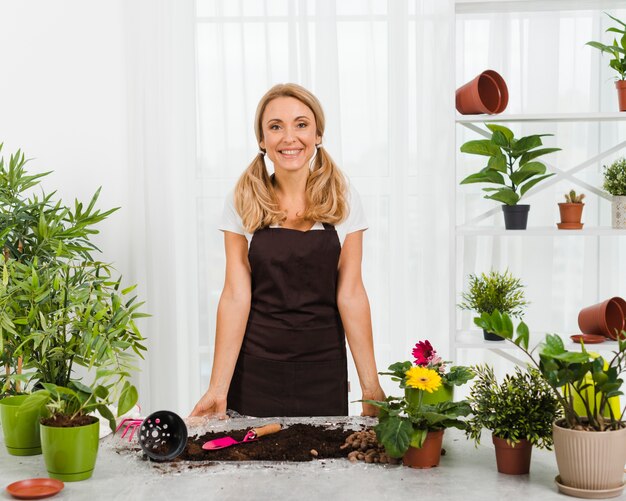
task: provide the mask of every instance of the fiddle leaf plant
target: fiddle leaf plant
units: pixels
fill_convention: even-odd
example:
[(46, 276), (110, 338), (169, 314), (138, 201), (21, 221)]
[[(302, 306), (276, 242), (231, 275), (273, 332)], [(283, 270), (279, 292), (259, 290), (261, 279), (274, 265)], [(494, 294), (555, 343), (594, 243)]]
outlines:
[(553, 173), (547, 173), (546, 165), (534, 159), (557, 151), (561, 148), (540, 148), (543, 144), (542, 138), (553, 134), (532, 135), (516, 139), (513, 132), (506, 127), (496, 124), (485, 124), (492, 134), (489, 139), (467, 141), (461, 147), (461, 152), (488, 157), (487, 165), (478, 172), (463, 179), (460, 184), (487, 183), (497, 186), (482, 188), (487, 194), (484, 198), (499, 201), (507, 205), (516, 205), (528, 190), (540, 182), (554, 175)]

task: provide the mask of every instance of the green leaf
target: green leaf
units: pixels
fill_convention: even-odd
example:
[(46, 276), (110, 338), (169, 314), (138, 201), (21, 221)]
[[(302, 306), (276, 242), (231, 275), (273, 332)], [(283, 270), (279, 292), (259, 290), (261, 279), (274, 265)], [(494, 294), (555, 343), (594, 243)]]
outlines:
[(380, 442), (384, 445), (385, 449), (390, 456), (396, 458), (401, 458), (408, 449), (410, 443), (413, 430), (412, 424), (408, 420), (394, 416), (390, 416), (377, 424), (375, 429)]
[(496, 171), (489, 168), (486, 168), (479, 172), (471, 175), (462, 180), (460, 184), (483, 183), (492, 183), (505, 185), (504, 179), (500, 173)]
[[(498, 155), (490, 158), (488, 162), (488, 168), (497, 171), (505, 173), (507, 172), (507, 164), (505, 155)], [(504, 180), (503, 182), (500, 184), (504, 184)]]
[(521, 184), (528, 179), (536, 175), (544, 174), (546, 171), (545, 165), (539, 162), (528, 162), (516, 171), (510, 176), (511, 181), (516, 185), (520, 185)]
[(132, 409), (138, 400), (138, 393), (136, 388), (132, 385), (126, 382), (123, 389), (119, 399), (117, 415), (120, 416), (126, 413)]
[(544, 148), (527, 152), (523, 154), (519, 161), (519, 165), (522, 166), (534, 159), (540, 156), (558, 151), (561, 151), (561, 148), (555, 148)]
[(509, 141), (503, 132), (499, 131), (500, 130), (495, 130), (492, 135), (491, 141), (498, 146), (502, 148), (508, 149), (510, 147), (509, 142)]
[(466, 153), (487, 156), (496, 156), (502, 154), (501, 149), (496, 145), (489, 140), (473, 140), (465, 143), (461, 146), (460, 151)]
[(520, 196), (515, 193), (511, 188), (507, 187), (506, 188), (502, 188), (488, 196), (485, 196), (484, 198), (496, 200), (502, 202), (507, 205), (515, 205), (520, 200)]
[(554, 175), (554, 173), (551, 173), (528, 181), (520, 187), (520, 198), (531, 188), (535, 185), (543, 180), (548, 178)]
[(529, 330), (527, 325), (521, 320), (516, 329), (517, 337), (515, 340), (515, 344), (522, 347), (526, 350), (528, 349), (529, 341)]
[(428, 429), (419, 429), (413, 431), (411, 438), (410, 445), (411, 447), (420, 448), (422, 447), (427, 437), (428, 433)]
[(512, 140), (513, 140), (514, 136), (513, 132), (511, 130), (504, 126), (496, 124), (485, 124), (488, 129), (495, 133), (497, 131), (504, 135), (504, 136), (509, 144)]

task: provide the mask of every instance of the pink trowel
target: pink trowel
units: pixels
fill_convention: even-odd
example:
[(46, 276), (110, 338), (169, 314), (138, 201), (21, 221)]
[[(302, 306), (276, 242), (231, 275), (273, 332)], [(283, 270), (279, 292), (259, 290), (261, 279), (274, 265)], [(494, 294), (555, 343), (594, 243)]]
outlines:
[(202, 449), (207, 450), (213, 450), (225, 448), (234, 445), (254, 441), (263, 436), (275, 433), (281, 430), (282, 428), (280, 423), (274, 423), (249, 430), (241, 442), (229, 436), (212, 440), (203, 444)]

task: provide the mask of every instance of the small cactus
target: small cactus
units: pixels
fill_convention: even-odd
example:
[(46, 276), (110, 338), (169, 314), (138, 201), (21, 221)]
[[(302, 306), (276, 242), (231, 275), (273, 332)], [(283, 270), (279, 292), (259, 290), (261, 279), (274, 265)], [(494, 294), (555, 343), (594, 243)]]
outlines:
[(585, 197), (585, 194), (583, 194), (577, 195), (575, 191), (576, 190), (572, 190), (567, 194), (565, 194), (565, 198), (567, 203), (582, 203), (582, 201)]

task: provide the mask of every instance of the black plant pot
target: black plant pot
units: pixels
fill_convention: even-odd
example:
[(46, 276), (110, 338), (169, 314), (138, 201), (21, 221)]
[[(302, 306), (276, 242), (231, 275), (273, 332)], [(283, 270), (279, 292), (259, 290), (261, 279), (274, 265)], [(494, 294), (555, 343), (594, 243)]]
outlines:
[(484, 329), (483, 330), (483, 335), (485, 340), (490, 341), (504, 341), (504, 338), (494, 333), (489, 332)]
[(530, 205), (525, 205), (502, 205), (502, 209), (504, 214), (505, 226), (506, 230), (525, 230), (527, 227), (527, 222)]

